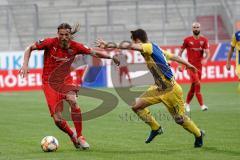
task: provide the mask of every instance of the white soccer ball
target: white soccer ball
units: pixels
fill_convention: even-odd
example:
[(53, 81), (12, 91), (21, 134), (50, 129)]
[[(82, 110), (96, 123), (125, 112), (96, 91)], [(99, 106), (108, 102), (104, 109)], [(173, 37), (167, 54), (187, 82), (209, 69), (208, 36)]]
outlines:
[(59, 146), (58, 140), (54, 137), (52, 136), (48, 136), (44, 137), (41, 141), (41, 147), (44, 152), (52, 152), (57, 150)]

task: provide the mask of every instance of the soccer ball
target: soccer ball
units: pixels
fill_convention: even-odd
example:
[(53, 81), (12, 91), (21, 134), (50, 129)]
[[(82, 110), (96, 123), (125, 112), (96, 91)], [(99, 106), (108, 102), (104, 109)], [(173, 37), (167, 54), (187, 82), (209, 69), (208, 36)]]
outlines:
[(41, 147), (44, 152), (52, 152), (57, 150), (59, 146), (58, 140), (54, 137), (52, 136), (48, 136), (44, 137), (41, 141)]

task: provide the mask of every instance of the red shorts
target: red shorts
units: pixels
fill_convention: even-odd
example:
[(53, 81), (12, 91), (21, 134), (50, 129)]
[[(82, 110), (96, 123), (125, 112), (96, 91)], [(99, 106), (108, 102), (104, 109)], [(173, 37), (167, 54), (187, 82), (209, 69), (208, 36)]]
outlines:
[(191, 70), (187, 70), (190, 78), (191, 83), (197, 83), (198, 82), (199, 83), (201, 79), (202, 73), (202, 71), (200, 70), (196, 71), (198, 72), (194, 72)]
[(54, 113), (58, 112), (62, 112), (63, 110), (63, 100), (66, 99), (66, 94), (70, 91), (74, 91), (78, 92), (77, 87), (73, 86), (71, 86), (69, 87), (63, 84), (55, 88), (59, 88), (59, 90), (56, 89), (48, 83), (43, 83), (42, 87), (44, 92), (45, 96), (48, 106), (51, 115), (52, 117)]
[(129, 73), (128, 68), (127, 66), (123, 66), (119, 68), (120, 73), (119, 71), (120, 76), (122, 76), (124, 74), (128, 74)]

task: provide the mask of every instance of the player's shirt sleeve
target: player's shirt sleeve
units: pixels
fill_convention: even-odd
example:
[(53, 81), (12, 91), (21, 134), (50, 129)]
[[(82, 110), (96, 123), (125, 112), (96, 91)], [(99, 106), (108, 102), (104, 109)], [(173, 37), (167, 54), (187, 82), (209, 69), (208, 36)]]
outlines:
[(209, 49), (209, 45), (208, 40), (209, 39), (205, 38), (203, 48), (205, 49)]
[(76, 46), (77, 50), (77, 54), (91, 54), (91, 49), (87, 47), (87, 46), (80, 43), (79, 42)]
[(184, 49), (188, 47), (188, 43), (187, 38), (185, 38), (181, 47), (181, 49)]
[(40, 40), (36, 42), (35, 43), (36, 46), (38, 50), (43, 50), (49, 48), (53, 42), (53, 39), (51, 38), (45, 38), (47, 39)]
[(162, 50), (165, 57), (166, 57), (167, 61), (169, 61), (174, 55), (170, 52), (166, 50)]
[(140, 44), (142, 45), (143, 53), (147, 55), (151, 55), (153, 51), (153, 48), (151, 43), (142, 43), (144, 44)]
[(235, 34), (232, 35), (231, 45), (232, 47), (236, 47), (236, 44), (237, 42)]

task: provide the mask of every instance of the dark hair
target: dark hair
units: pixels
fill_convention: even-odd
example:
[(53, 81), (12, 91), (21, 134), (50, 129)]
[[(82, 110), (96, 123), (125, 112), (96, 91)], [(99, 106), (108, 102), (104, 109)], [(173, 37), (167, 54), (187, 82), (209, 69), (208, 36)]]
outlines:
[(71, 30), (72, 29), (71, 25), (70, 25), (67, 23), (63, 23), (59, 25), (57, 29), (59, 30), (62, 29), (70, 29)]
[(73, 29), (72, 31), (72, 26), (67, 23), (63, 23), (59, 25), (57, 29), (58, 29), (58, 31), (61, 29), (69, 29), (71, 33), (71, 35), (75, 34), (76, 33), (80, 30), (80, 24), (78, 24), (78, 23), (74, 25)]
[(138, 29), (134, 31), (130, 31), (131, 33), (131, 37), (134, 41), (138, 39), (142, 42), (145, 43), (149, 40), (148, 39), (146, 31), (142, 29)]

